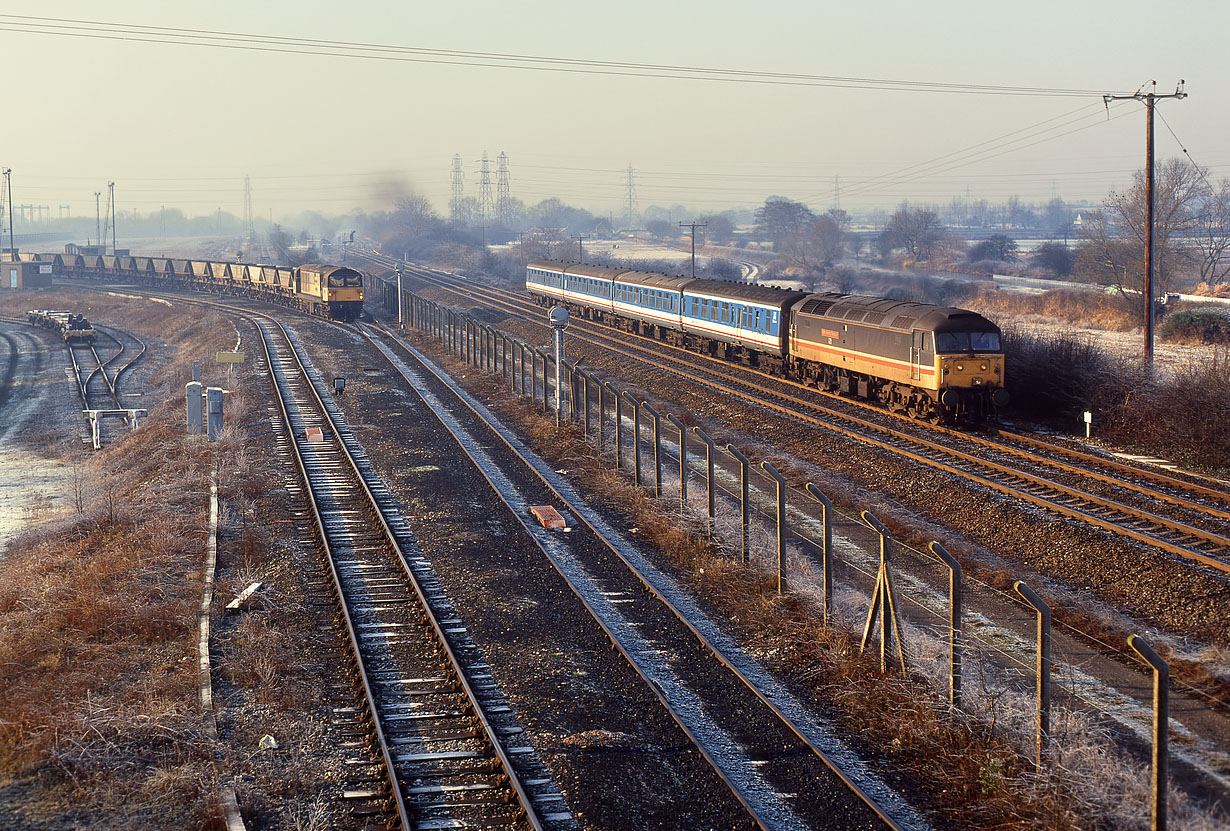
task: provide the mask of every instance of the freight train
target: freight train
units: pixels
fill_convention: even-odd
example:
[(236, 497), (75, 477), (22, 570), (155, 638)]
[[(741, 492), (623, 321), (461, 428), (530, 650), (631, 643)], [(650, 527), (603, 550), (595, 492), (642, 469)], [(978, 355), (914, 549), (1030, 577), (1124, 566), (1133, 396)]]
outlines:
[(94, 344), (96, 337), (96, 331), (84, 315), (65, 312), (42, 310), (29, 310), (27, 314), (27, 321), (33, 324), (56, 331), (66, 343), (71, 344), (79, 343), (86, 344)]
[(973, 423), (991, 419), (1008, 403), (1000, 329), (979, 314), (966, 310), (873, 297), (797, 291), (762, 285), (694, 278), (542, 259), (526, 266), (526, 288), (541, 305), (563, 304), (575, 314), (719, 358), (748, 365), (807, 384), (880, 402), (892, 411), (924, 420)]
[(351, 268), (327, 264), (310, 264), (294, 267), (163, 258), (66, 254), (32, 254), (38, 261), (55, 262), (57, 275), (140, 282), (153, 285), (185, 288), (228, 296), (251, 297), (297, 308), (309, 313), (347, 322), (358, 319), (363, 307), (363, 273)]

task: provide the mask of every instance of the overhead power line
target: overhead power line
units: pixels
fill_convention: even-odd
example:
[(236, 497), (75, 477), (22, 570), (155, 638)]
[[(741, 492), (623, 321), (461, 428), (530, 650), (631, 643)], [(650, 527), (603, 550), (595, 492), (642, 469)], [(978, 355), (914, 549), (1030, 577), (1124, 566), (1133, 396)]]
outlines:
[(1104, 90), (940, 82), (796, 73), (682, 65), (593, 60), (554, 56), (458, 50), (173, 27), (166, 27), (65, 18), (0, 14), (0, 31), (42, 35), (332, 57), (399, 62), (510, 69), (529, 71), (773, 85), (959, 94), (1058, 97), (1101, 97)]
[[(866, 180), (856, 186), (847, 189), (847, 195), (858, 195), (915, 181), (1035, 146), (1097, 125), (1101, 121), (1090, 121), (1092, 113), (1084, 108), (1078, 109), (976, 144)], [(804, 201), (811, 202), (821, 198), (823, 194), (815, 194)], [(1071, 117), (1085, 109), (1086, 114)], [(1083, 121), (1091, 122), (1077, 127)]]

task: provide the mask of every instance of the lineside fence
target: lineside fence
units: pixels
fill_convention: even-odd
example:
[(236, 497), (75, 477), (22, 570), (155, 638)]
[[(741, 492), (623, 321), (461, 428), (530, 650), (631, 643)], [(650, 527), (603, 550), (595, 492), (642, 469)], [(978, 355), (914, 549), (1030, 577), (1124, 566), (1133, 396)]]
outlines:
[[(1102, 734), (1080, 710), (1105, 706), (1083, 693), (1097, 683), (1083, 674), (1075, 653), (1055, 667), (1050, 606), (1023, 581), (1015, 581), (1013, 594), (964, 578), (960, 562), (934, 541), (923, 551), (898, 544), (890, 530), (868, 509), (853, 516), (836, 511), (830, 498), (811, 481), (795, 487), (769, 460), (753, 463), (750, 452), (719, 441), (675, 414), (661, 412), (642, 397), (564, 359), (560, 388), (553, 388), (555, 360), (549, 348), (529, 344), (444, 305), (403, 290), (403, 326), (430, 337), (474, 369), (503, 377), (509, 390), (580, 429), (608, 463), (659, 499), (665, 510), (678, 511), (682, 523), (705, 536), (738, 561), (776, 576), (776, 590), (810, 597), (826, 625), (860, 634), (860, 650), (877, 649), (881, 673), (908, 673), (926, 679), (952, 714), (967, 713), (1013, 738), (1022, 751), (1031, 750), (1037, 775), (1069, 780), (1093, 754), (1108, 752), (1090, 745)], [(1165, 828), (1167, 799), (1168, 667), (1143, 638), (1133, 634), (1128, 645), (1154, 673), (1152, 827)], [(397, 286), (371, 277), (370, 298), (381, 297), (386, 310), (398, 314)], [(986, 609), (1006, 609), (997, 621), (987, 618)], [(978, 598), (977, 611), (968, 611), (970, 594)], [(1065, 703), (1053, 714), (1056, 693)], [(1122, 809), (1137, 817), (1140, 811), (1125, 804)]]

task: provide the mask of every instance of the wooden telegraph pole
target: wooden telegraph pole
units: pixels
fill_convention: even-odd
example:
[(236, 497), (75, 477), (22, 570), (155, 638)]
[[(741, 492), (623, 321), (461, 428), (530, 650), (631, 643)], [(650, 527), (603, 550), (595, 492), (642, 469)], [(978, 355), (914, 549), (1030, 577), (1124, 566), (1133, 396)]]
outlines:
[(1182, 99), (1188, 96), (1183, 90), (1184, 81), (1180, 80), (1174, 93), (1160, 95), (1155, 92), (1156, 81), (1149, 82), (1150, 91), (1145, 94), (1143, 86), (1133, 95), (1103, 95), (1104, 103), (1108, 104), (1110, 100), (1139, 100), (1145, 103), (1147, 116), (1146, 133), (1146, 172), (1145, 176), (1146, 206), (1145, 238), (1146, 258), (1144, 296), (1145, 329), (1143, 358), (1146, 365), (1152, 368), (1154, 355), (1154, 297), (1155, 291), (1154, 268), (1154, 110), (1157, 99), (1169, 98)]

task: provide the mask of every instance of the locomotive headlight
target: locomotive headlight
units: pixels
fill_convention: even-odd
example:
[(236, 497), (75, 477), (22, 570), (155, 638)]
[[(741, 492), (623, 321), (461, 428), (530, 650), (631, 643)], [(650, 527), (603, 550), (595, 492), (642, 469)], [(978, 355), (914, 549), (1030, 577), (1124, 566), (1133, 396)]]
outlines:
[(988, 370), (988, 364), (984, 362), (984, 363), (980, 364), (980, 370), (984, 372)]
[(955, 366), (956, 370), (959, 372), (964, 370), (964, 364), (962, 363), (957, 363)]

